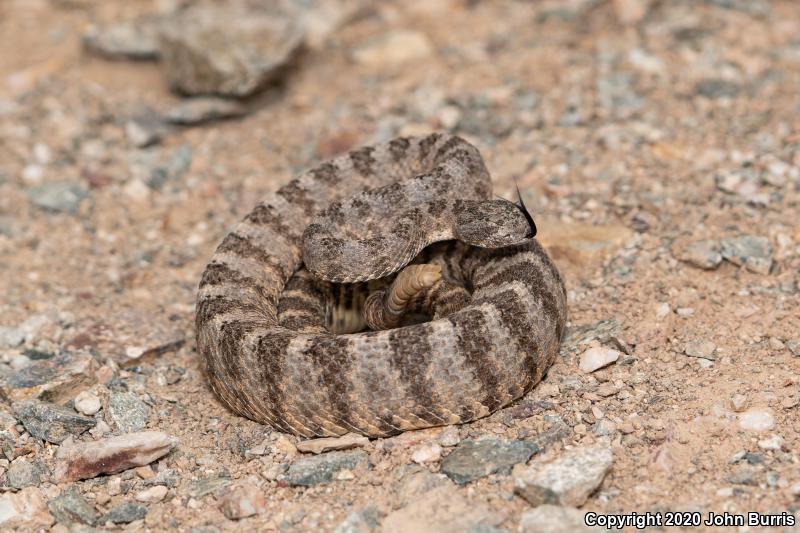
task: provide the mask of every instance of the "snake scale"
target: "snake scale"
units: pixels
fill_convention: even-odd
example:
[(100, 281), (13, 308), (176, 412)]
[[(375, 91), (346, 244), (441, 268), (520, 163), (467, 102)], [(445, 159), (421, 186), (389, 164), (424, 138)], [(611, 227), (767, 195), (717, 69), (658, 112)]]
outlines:
[[(492, 198), (490, 177), (478, 149), (457, 136), (435, 133), (424, 137), (402, 138), (356, 150), (304, 172), (258, 204), (222, 241), (202, 275), (196, 309), (197, 346), (212, 390), (225, 405), (242, 416), (300, 436), (334, 436), (352, 432), (375, 437), (393, 435), (406, 430), (467, 422), (490, 414), (526, 393), (537, 383), (555, 358), (566, 323), (566, 295), (562, 276), (535, 238), (535, 224), (522, 204)], [(379, 330), (365, 327), (365, 303), (374, 299)]]

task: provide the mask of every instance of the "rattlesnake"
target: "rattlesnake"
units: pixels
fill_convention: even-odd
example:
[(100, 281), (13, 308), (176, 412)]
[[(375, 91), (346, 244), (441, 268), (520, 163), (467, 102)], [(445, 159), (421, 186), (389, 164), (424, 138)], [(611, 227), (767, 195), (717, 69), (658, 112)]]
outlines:
[[(491, 178), (477, 149), (459, 137), (436, 133), (425, 137), (401, 138), (350, 152), (301, 174), (260, 203), (222, 241), (202, 275), (196, 311), (197, 344), (211, 388), (226, 406), (242, 416), (300, 436), (332, 436), (353, 432), (369, 436), (387, 436), (411, 429), (466, 422), (488, 415), (532, 389), (555, 358), (566, 323), (566, 296), (562, 276), (534, 237), (536, 227), (523, 205), (491, 198)], [(364, 307), (368, 290), (376, 327), (403, 326), (390, 329), (361, 331), (365, 322), (346, 309)], [(392, 274), (411, 261), (417, 264), (403, 270), (391, 288)], [(435, 316), (421, 319), (419, 312)]]

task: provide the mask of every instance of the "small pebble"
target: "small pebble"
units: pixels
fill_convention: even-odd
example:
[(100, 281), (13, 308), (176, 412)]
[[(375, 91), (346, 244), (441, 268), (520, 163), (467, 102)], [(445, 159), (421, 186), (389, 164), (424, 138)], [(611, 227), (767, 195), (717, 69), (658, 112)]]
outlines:
[(423, 444), (415, 449), (412, 453), (411, 458), (415, 463), (421, 464), (438, 461), (441, 457), (442, 451), (442, 447), (438, 444)]
[(90, 416), (95, 414), (101, 409), (101, 403), (99, 397), (93, 393), (88, 391), (82, 391), (74, 400), (74, 406), (77, 411), (85, 415)]
[(166, 495), (168, 491), (168, 488), (162, 485), (157, 485), (138, 492), (135, 497), (136, 500), (143, 503), (154, 503), (162, 500)]
[(593, 347), (585, 351), (580, 357), (580, 369), (585, 373), (591, 373), (618, 360), (621, 354), (619, 351), (603, 347)]
[(745, 410), (747, 406), (747, 397), (742, 394), (734, 394), (731, 398), (731, 405), (732, 409), (736, 412), (741, 412)]
[(763, 408), (752, 408), (739, 415), (739, 425), (742, 429), (754, 431), (766, 431), (772, 429), (775, 423), (774, 417), (770, 409)]
[(782, 446), (783, 442), (783, 438), (779, 435), (771, 435), (769, 438), (758, 440), (758, 445), (760, 449), (767, 450), (780, 450)]

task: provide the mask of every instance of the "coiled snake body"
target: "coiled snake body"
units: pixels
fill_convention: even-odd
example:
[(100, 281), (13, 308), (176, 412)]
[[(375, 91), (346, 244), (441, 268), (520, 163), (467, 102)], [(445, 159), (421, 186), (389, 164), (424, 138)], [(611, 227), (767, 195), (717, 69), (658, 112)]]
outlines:
[(556, 355), (566, 321), (566, 297), (562, 277), (534, 237), (535, 226), (523, 206), (491, 198), (491, 180), (479, 152), (472, 145), (455, 136), (435, 134), (426, 137), (397, 139), (351, 152), (303, 173), (256, 206), (220, 244), (201, 278), (196, 314), (197, 345), (213, 392), (234, 412), (284, 431), (308, 437), (340, 435), (351, 431), (370, 436), (386, 436), (412, 429), (466, 422), (488, 415), (529, 391), (540, 379)]

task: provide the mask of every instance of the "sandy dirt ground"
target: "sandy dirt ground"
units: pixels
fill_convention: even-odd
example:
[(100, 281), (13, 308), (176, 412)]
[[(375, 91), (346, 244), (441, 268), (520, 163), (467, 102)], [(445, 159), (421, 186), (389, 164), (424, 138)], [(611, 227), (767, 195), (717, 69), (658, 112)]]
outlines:
[[(139, 142), (131, 122), (142, 116), (159, 116), (178, 103), (158, 62), (109, 60), (85, 51), (81, 39), (89, 27), (175, 9), (169, 1), (5, 0), (0, 3), (0, 371), (4, 383), (2, 484), (3, 527), (24, 530), (237, 531), (509, 531), (572, 530), (570, 518), (542, 518), (519, 488), (523, 477), (576, 453), (612, 450), (598, 480), (577, 480), (591, 495), (582, 502), (556, 498), (553, 503), (599, 513), (665, 512), (797, 514), (800, 510), (800, 10), (795, 1), (619, 1), (415, 0), (366, 4), (294, 60), (279, 82), (244, 100), (245, 116), (191, 127), (170, 126), (153, 143)], [(315, 456), (297, 450), (300, 440), (231, 414), (216, 400), (205, 382), (194, 342), (194, 303), (201, 271), (220, 240), (264, 195), (320, 160), (370, 142), (432, 131), (455, 131), (481, 148), (500, 195), (512, 199), (515, 179), (537, 220), (540, 237), (568, 281), (570, 331), (558, 360), (542, 383), (517, 403), (472, 424), (361, 442), (334, 465), (331, 481), (298, 484), (291, 467)], [(58, 481), (59, 449), (142, 429), (161, 431), (179, 439), (176, 448), (147, 467), (72, 482)], [(100, 399), (94, 427), (55, 445), (33, 436), (11, 403), (34, 396), (73, 408)], [(471, 441), (532, 442), (556, 428), (555, 436), (535, 454), (464, 484), (448, 475), (447, 457)], [(63, 379), (61, 366), (83, 360), (78, 380), (57, 396), (19, 386), (19, 373), (56, 372), (40, 381)], [(615, 363), (589, 373), (578, 367), (591, 348), (614, 349)], [(759, 527), (702, 527), (696, 529), (755, 532)], [(25, 493), (28, 518), (13, 515)], [(797, 531), (784, 522), (771, 530)]]

